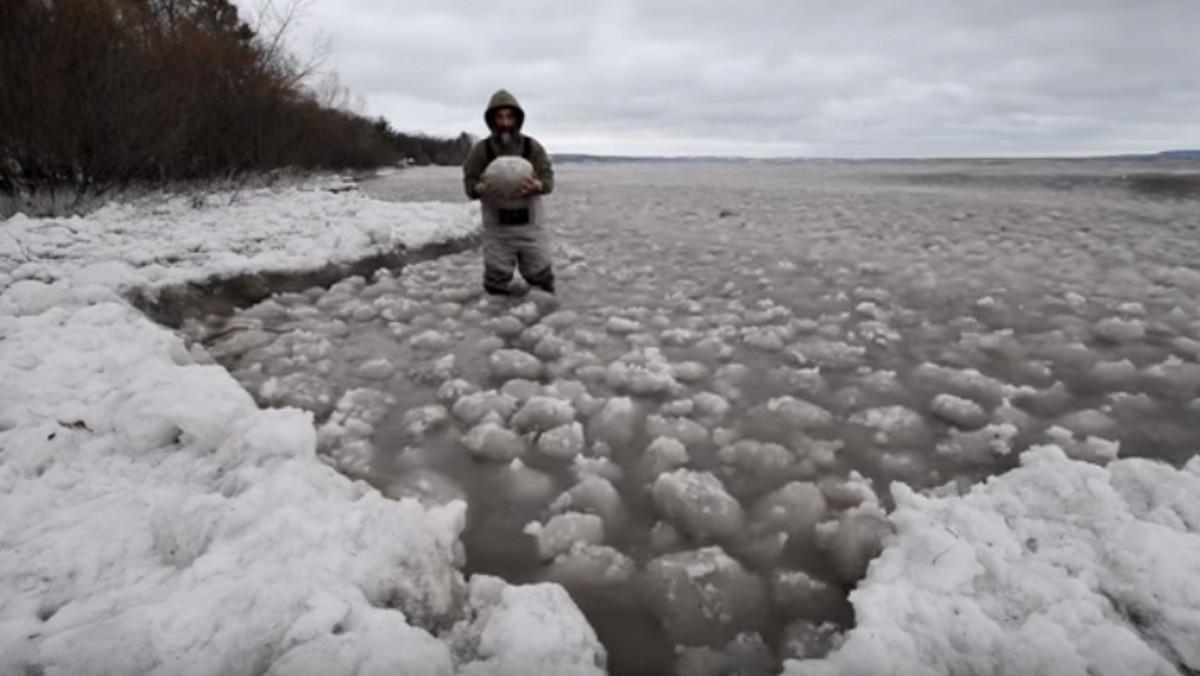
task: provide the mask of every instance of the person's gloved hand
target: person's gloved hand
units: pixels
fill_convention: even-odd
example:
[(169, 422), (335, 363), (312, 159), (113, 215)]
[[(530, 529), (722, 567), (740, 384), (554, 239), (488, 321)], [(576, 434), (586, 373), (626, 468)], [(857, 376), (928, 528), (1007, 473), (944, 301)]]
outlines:
[(498, 191), (486, 181), (480, 181), (476, 186), (476, 193), (482, 197), (492, 198), (498, 196)]
[(535, 177), (531, 176), (526, 178), (522, 185), (522, 194), (526, 196), (540, 194), (543, 189), (543, 185), (540, 180)]

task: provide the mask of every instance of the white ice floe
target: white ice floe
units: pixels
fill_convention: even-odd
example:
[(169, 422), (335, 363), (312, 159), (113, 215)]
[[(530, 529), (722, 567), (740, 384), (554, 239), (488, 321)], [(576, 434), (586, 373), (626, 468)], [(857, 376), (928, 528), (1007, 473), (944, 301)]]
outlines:
[(1074, 675), (1175, 674), (1200, 669), (1200, 502), (1200, 460), (1193, 459), (1182, 471), (1144, 458), (1119, 460), (1105, 467), (1069, 460), (1059, 448), (1038, 446), (1022, 455), (1022, 467), (975, 486), (962, 496), (926, 498), (897, 483), (892, 490), (897, 505), (890, 518), (897, 531), (852, 596), (858, 626), (848, 633), (844, 645), (825, 660), (787, 662), (786, 676), (818, 676), (850, 674), (1047, 673)]

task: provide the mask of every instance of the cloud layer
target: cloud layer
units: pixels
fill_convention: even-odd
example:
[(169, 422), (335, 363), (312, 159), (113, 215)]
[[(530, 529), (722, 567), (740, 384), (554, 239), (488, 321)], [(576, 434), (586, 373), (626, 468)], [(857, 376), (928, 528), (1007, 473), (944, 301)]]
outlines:
[(481, 109), (497, 87), (509, 88), (528, 109), (528, 130), (557, 152), (854, 156), (1010, 155), (1140, 151), (1200, 146), (1200, 51), (1200, 3), (1195, 0), (871, 0), (848, 4), (826, 0), (678, 0), (606, 0), (602, 3), (435, 1), (313, 0), (295, 37), (301, 50), (308, 34), (319, 30), (331, 39), (333, 52), (326, 64), (366, 103), (365, 113), (385, 116), (399, 129), (447, 135), (483, 132)]

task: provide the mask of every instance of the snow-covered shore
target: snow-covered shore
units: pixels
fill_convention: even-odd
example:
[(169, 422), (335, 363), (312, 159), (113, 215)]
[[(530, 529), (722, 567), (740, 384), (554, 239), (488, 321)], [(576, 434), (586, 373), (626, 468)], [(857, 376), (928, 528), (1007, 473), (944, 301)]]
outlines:
[(393, 501), (337, 473), (315, 457), (316, 437), (310, 414), (296, 410), (261, 410), (221, 367), (195, 363), (178, 336), (154, 324), (120, 299), (123, 291), (258, 270), (301, 269), (402, 247), (411, 249), (472, 234), (475, 218), (463, 204), (391, 204), (310, 187), (247, 194), (228, 206), (229, 195), (211, 195), (210, 206), (197, 209), (181, 198), (153, 205), (110, 206), (84, 218), (7, 220), (0, 238), (0, 640), (0, 673), (86, 674), (511, 673), (599, 673), (603, 650), (563, 590), (549, 585), (514, 587), (481, 576), (467, 582), (457, 570), (465, 504), (426, 509), (413, 500)]
[[(109, 207), (84, 219), (16, 219), (0, 226), (0, 674), (256, 673), (601, 674), (604, 650), (562, 588), (552, 585), (511, 586), (493, 578), (464, 579), (456, 572), (464, 505), (425, 508), (412, 501), (391, 501), (319, 462), (311, 416), (298, 410), (260, 410), (226, 371), (190, 354), (178, 336), (148, 320), (120, 298), (123, 292), (252, 271), (312, 268), (405, 246), (413, 248), (468, 235), (475, 226), (473, 207), (459, 203), (378, 203), (354, 192), (292, 189), (249, 193), (228, 206), (229, 195), (215, 195), (199, 210), (185, 200)], [(1177, 674), (1200, 670), (1200, 457), (1180, 470), (1144, 459), (1120, 459), (1105, 467), (1071, 460), (1053, 446), (1027, 450), (1021, 467), (960, 495), (922, 496), (895, 485), (894, 535), (853, 596), (857, 626), (827, 659), (787, 662), (784, 674)]]

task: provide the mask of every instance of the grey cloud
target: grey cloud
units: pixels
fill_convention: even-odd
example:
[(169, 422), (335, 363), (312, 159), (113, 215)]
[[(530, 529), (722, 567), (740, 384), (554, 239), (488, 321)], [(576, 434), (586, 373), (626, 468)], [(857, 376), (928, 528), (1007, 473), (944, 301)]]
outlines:
[(593, 149), (569, 146), (582, 140), (615, 152), (653, 152), (656, 147), (686, 148), (751, 147), (764, 154), (783, 148), (825, 155), (919, 155), (1124, 150), (1200, 144), (1200, 123), (1193, 121), (1200, 98), (1198, 81), (1200, 4), (1192, 0), (921, 0), (868, 0), (854, 4), (784, 0), (569, 3), (534, 0), (506, 3), (475, 1), (374, 3), (367, 0), (317, 0), (307, 29), (324, 28), (335, 39), (332, 63), (346, 84), (366, 99), (369, 113), (385, 115), (399, 128), (439, 133), (482, 132), (481, 109), (493, 89), (509, 87), (530, 109), (530, 130), (558, 151)]

